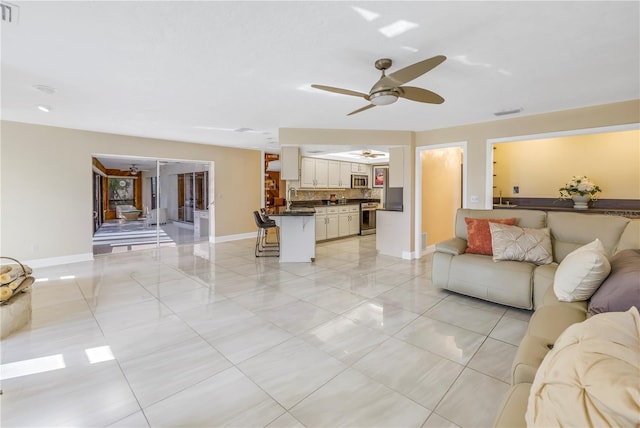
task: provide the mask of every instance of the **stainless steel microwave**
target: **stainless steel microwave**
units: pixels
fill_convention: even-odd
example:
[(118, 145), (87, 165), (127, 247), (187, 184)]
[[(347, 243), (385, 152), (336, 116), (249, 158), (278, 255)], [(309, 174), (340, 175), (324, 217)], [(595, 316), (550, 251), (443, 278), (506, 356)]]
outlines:
[(368, 175), (352, 175), (351, 178), (351, 188), (369, 188), (368, 183), (369, 179)]

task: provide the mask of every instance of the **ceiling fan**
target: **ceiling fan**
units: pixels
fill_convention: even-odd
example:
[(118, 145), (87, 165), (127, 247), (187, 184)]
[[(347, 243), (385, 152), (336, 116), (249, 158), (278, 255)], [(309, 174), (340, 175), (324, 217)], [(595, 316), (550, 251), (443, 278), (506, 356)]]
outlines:
[(374, 159), (381, 156), (386, 156), (386, 154), (385, 153), (377, 152), (373, 152), (370, 150), (363, 150), (361, 154), (361, 157)]
[(388, 75), (385, 74), (385, 70), (390, 69), (393, 60), (386, 58), (375, 60), (375, 67), (382, 72), (382, 76), (373, 86), (368, 94), (363, 93), (351, 90), (322, 85), (311, 84), (313, 88), (336, 93), (364, 98), (371, 103), (348, 114), (352, 115), (380, 105), (386, 105), (394, 103), (400, 98), (405, 98), (414, 101), (425, 103), (440, 104), (444, 102), (444, 98), (434, 92), (421, 88), (402, 85), (411, 81), (431, 70), (446, 60), (445, 56), (439, 55), (413, 64)]

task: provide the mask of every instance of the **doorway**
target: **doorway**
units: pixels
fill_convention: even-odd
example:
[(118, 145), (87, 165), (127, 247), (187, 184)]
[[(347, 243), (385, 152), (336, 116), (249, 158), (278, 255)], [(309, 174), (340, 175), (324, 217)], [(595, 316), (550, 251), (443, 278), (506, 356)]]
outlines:
[[(214, 186), (213, 179), (213, 162), (166, 160), (103, 155), (94, 155), (94, 174), (99, 169), (100, 180), (94, 179), (94, 211), (106, 213), (103, 217), (104, 221), (98, 226), (94, 226), (93, 245), (93, 255), (189, 244), (204, 242), (212, 242), (215, 235), (213, 205)], [(108, 183), (114, 179), (118, 181), (131, 181), (135, 184), (131, 186), (132, 193), (127, 201), (126, 207), (109, 207), (114, 203), (108, 191)], [(121, 213), (126, 215), (116, 215), (116, 209)], [(122, 205), (119, 201), (115, 201), (115, 205)]]
[(416, 148), (416, 159), (416, 252), (418, 256), (430, 251), (436, 243), (454, 236), (456, 211), (464, 205), (466, 182), (466, 166), (464, 161), (466, 149), (466, 142)]

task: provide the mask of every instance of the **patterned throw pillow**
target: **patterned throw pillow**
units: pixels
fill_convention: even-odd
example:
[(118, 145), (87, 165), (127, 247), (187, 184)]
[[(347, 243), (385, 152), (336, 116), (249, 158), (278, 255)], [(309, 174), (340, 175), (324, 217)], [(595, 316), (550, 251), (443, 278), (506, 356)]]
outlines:
[(531, 262), (537, 265), (549, 264), (553, 262), (552, 247), (549, 228), (535, 229), (499, 224), (490, 224), (490, 231), (492, 238), (493, 261), (507, 260)]
[(510, 225), (514, 225), (518, 219), (514, 218), (498, 219), (478, 219), (465, 217), (465, 221), (467, 225), (467, 232), (468, 236), (466, 253), (489, 255), (493, 255), (491, 233), (489, 227), (489, 223), (497, 223)]

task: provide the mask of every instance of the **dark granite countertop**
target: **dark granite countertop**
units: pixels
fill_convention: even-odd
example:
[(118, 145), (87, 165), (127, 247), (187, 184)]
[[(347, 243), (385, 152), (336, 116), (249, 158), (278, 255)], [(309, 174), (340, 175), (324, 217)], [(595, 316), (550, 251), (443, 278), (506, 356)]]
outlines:
[(276, 213), (270, 214), (271, 217), (280, 216), (311, 216), (315, 215), (315, 209), (310, 207), (292, 207), (294, 208), (280, 210)]
[[(332, 203), (328, 200), (320, 200), (298, 201), (292, 201), (291, 206), (292, 208), (301, 207), (332, 206), (341, 205), (348, 205), (359, 204), (363, 202), (380, 202), (380, 199), (345, 199), (345, 203), (339, 202)], [(338, 201), (342, 201), (339, 198)]]
[(569, 200), (562, 200), (555, 198), (516, 198), (510, 197), (507, 204), (505, 197), (501, 206), (498, 202), (500, 201), (495, 198), (493, 208), (506, 210), (515, 209), (570, 212), (579, 212), (587, 214), (596, 214), (615, 215), (630, 218), (640, 218), (640, 201), (636, 200), (601, 200), (590, 202), (589, 208), (585, 210), (577, 210), (573, 208), (573, 202)]

